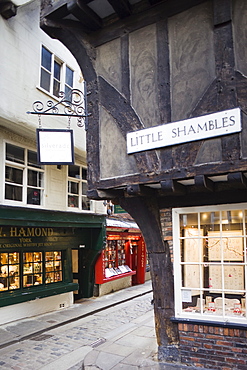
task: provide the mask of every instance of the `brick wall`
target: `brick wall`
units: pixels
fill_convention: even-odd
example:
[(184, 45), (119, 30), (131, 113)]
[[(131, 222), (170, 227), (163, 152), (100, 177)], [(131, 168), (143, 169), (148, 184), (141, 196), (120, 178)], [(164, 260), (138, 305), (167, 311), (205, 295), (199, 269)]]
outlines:
[(170, 249), (172, 263), (173, 261), (173, 244), (172, 225), (172, 209), (170, 208), (166, 209), (164, 209), (160, 211), (160, 215), (162, 231), (164, 240), (168, 242)]
[(202, 325), (183, 323), (179, 323), (178, 326), (179, 330), (181, 362), (194, 365), (194, 366), (207, 368), (217, 370), (234, 370), (236, 369), (247, 370), (247, 328), (240, 329)]

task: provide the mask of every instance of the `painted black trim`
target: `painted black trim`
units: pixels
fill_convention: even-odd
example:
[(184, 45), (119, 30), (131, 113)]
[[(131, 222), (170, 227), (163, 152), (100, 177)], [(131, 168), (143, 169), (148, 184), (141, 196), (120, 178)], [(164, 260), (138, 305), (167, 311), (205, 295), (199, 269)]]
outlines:
[(226, 322), (217, 321), (201, 320), (191, 319), (185, 318), (181, 318), (171, 317), (171, 321), (175, 323), (182, 323), (198, 325), (211, 326), (215, 327), (219, 327), (230, 328), (247, 330), (247, 324), (243, 324)]
[(42, 290), (37, 288), (37, 290), (28, 292), (22, 292), (21, 295), (19, 290), (18, 290), (10, 292), (11, 293), (0, 298), (0, 307), (8, 306), (11, 305), (25, 302), (52, 296), (69, 292), (74, 291), (78, 289), (78, 284), (74, 283), (62, 283), (62, 285), (57, 285), (61, 283), (55, 283), (50, 286), (45, 286), (47, 287), (42, 286)]

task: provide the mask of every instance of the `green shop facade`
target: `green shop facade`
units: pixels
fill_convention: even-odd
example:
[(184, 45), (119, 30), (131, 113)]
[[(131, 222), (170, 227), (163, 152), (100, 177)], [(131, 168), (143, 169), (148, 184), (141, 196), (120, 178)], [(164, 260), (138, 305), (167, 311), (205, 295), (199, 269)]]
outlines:
[(93, 295), (94, 279), (94, 265), (98, 255), (103, 247), (105, 240), (105, 217), (101, 215), (64, 212), (0, 206), (0, 318), (0, 324), (35, 315), (67, 307), (73, 304), (74, 298), (89, 297)]

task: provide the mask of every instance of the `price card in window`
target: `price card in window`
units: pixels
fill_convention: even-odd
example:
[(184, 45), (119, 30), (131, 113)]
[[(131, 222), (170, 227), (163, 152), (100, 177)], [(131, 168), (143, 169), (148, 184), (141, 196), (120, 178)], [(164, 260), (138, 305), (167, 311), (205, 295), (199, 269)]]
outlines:
[(192, 302), (192, 299), (191, 290), (182, 290), (182, 302)]

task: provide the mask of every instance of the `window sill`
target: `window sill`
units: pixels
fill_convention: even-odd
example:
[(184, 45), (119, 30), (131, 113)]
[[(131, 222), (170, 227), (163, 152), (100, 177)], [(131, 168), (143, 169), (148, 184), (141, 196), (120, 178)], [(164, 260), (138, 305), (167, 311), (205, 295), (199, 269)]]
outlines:
[(39, 86), (36, 86), (36, 89), (48, 96), (49, 98), (53, 99), (57, 102), (59, 102), (60, 98), (59, 98), (56, 96), (52, 94), (46, 90)]

